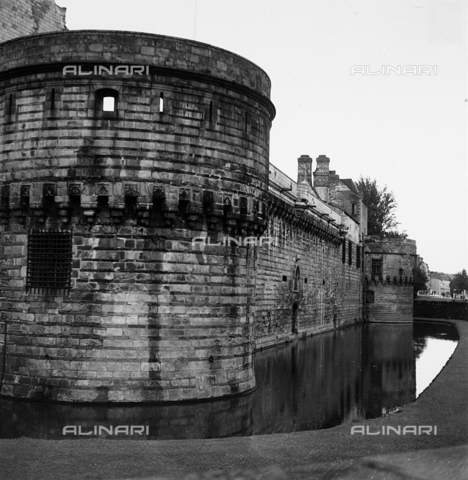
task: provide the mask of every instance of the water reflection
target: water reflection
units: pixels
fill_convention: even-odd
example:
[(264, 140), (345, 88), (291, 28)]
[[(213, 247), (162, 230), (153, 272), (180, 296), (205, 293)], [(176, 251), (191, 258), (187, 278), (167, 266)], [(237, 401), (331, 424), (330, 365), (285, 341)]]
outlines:
[[(350, 421), (376, 417), (414, 400), (416, 396), (415, 357), (420, 356), (431, 335), (447, 336), (447, 329), (435, 332), (423, 331), (415, 324), (415, 354), (413, 354), (413, 331), (411, 325), (361, 325), (304, 339), (256, 353), (255, 362), (258, 389), (249, 395), (211, 402), (172, 405), (100, 406), (38, 403), (0, 399), (0, 438), (26, 437), (57, 439), (88, 438), (92, 436), (62, 436), (64, 426), (80, 426), (83, 433), (92, 432), (95, 427), (115, 428), (119, 426), (143, 425), (149, 427), (149, 435), (131, 437), (142, 439), (214, 438), (241, 435), (251, 435), (328, 428)], [(123, 435), (108, 437), (122, 439)]]
[(416, 397), (415, 363), (412, 346), (413, 336), (413, 325), (406, 325), (368, 324), (364, 330), (363, 339), (364, 350), (363, 359), (363, 393), (362, 398), (364, 418), (376, 418), (392, 411), (396, 408), (414, 401)]
[[(124, 438), (147, 439), (178, 439), (211, 438), (251, 434), (251, 399), (248, 395), (224, 400), (194, 404), (121, 406), (85, 406), (18, 401), (7, 399), (0, 400), (0, 438), (15, 438), (23, 436), (38, 438), (60, 439), (69, 438), (90, 438), (96, 435), (84, 435), (101, 426), (113, 430), (118, 426), (149, 426), (149, 435), (140, 436), (137, 432)], [(62, 434), (65, 426), (76, 426), (75, 433), (81, 432), (81, 435)], [(109, 437), (122, 439), (122, 434)]]
[(416, 395), (419, 396), (431, 383), (452, 355), (457, 345), (458, 335), (456, 328), (450, 324), (432, 324), (416, 322), (414, 325), (413, 346), (416, 360)]
[(358, 415), (359, 401), (362, 395), (361, 367), (363, 327), (359, 326), (298, 341), (292, 345), (276, 347), (264, 352), (256, 358), (255, 368), (258, 386), (252, 408), (253, 412), (253, 434), (273, 433), (328, 428), (338, 425), (346, 418), (353, 418)]

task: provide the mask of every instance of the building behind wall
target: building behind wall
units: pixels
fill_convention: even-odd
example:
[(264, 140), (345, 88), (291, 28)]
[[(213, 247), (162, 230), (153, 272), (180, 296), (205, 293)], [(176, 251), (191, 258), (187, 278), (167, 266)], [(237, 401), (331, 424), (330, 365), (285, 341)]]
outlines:
[(450, 283), (453, 277), (445, 273), (435, 272), (430, 272), (430, 294), (440, 296), (450, 296)]
[[(295, 337), (330, 330), (362, 321), (362, 270), (363, 238), (367, 224), (366, 209), (357, 193), (348, 201), (348, 189), (340, 190), (326, 182), (320, 183), (320, 188), (316, 188), (317, 177), (312, 175), (313, 161), (307, 154), (298, 158), (298, 172), (297, 183), (270, 163), (269, 196), (269, 225), (266, 234), (277, 242), (259, 249), (255, 300), (256, 310), (255, 330), (257, 347), (274, 345)], [(353, 211), (353, 202), (360, 208)], [(317, 170), (320, 166), (320, 156), (317, 162)]]

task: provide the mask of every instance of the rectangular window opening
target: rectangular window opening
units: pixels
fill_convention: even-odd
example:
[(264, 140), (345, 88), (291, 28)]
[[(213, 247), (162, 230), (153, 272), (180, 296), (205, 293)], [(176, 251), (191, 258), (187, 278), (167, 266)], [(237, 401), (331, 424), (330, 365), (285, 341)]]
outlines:
[(381, 277), (382, 275), (382, 259), (372, 259), (372, 277)]
[(115, 98), (111, 96), (107, 96), (103, 97), (103, 111), (108, 112), (114, 112), (115, 110)]
[(29, 293), (38, 294), (63, 295), (69, 292), (71, 281), (72, 243), (72, 235), (71, 231), (54, 230), (30, 230), (28, 237), (28, 247), (26, 289)]

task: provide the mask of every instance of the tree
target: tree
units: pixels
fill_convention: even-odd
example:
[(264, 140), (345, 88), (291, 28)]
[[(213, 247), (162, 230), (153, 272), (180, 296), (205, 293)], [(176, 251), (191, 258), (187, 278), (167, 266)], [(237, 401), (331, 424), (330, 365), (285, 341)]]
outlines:
[(417, 265), (414, 270), (413, 281), (413, 295), (415, 299), (417, 296), (418, 291), (423, 290), (427, 290), (427, 284), (429, 279), (428, 278), (425, 272), (421, 269), (419, 265)]
[(468, 276), (467, 272), (464, 268), (462, 271), (454, 275), (453, 279), (450, 282), (450, 289), (451, 293), (461, 293), (468, 290)]
[(361, 176), (356, 184), (357, 189), (362, 194), (363, 202), (368, 207), (368, 235), (378, 235), (382, 237), (397, 238), (405, 239), (408, 235), (404, 232), (398, 232), (397, 227), (399, 224), (396, 220), (395, 215), (393, 212), (397, 205), (395, 198), (392, 192), (388, 191), (386, 185), (382, 190), (378, 187), (376, 180), (372, 180), (368, 177), (364, 178)]

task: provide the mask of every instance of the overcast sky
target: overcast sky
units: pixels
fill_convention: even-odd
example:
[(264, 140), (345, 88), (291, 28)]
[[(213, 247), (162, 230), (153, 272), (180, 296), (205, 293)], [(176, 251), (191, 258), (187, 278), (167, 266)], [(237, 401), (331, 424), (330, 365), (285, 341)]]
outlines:
[[(67, 25), (69, 29), (98, 29), (138, 31), (181, 37), (208, 43), (244, 56), (264, 69), (272, 80), (272, 100), (278, 110), (271, 132), (270, 161), (295, 180), (297, 173), (297, 158), (304, 153), (316, 159), (322, 153), (331, 159), (330, 167), (343, 178), (358, 179), (360, 175), (376, 179), (379, 186), (387, 186), (394, 194), (398, 204), (396, 215), (402, 231), (417, 242), (418, 252), (435, 272), (455, 273), (468, 266), (467, 80), (467, 8), (464, 0), (97, 0), (56, 0), (57, 4), (67, 8)], [(403, 73), (403, 66), (422, 70), (419, 74)], [(361, 67), (367, 74), (353, 73)]]

